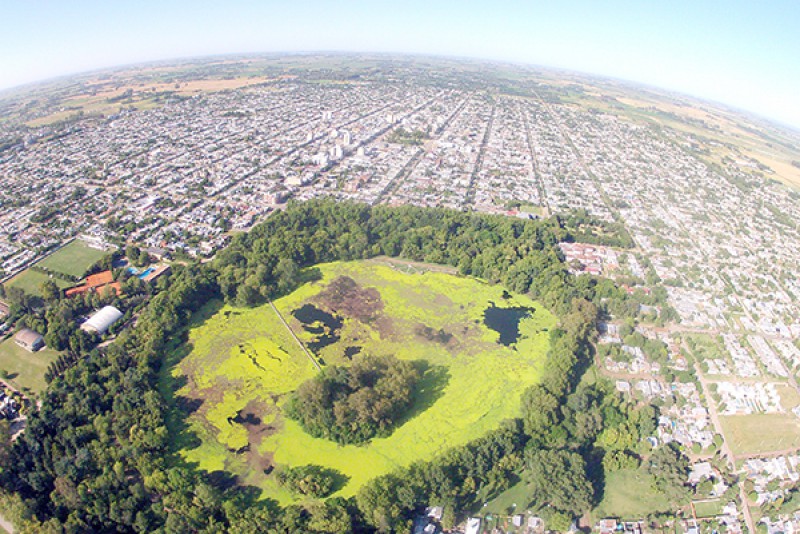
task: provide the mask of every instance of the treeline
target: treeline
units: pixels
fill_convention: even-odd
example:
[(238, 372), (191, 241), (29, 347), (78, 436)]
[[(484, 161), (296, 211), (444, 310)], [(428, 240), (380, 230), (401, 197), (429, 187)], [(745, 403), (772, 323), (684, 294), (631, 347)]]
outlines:
[(420, 208), (408, 206), (395, 208), (383, 206), (370, 207), (362, 204), (318, 200), (299, 204), (292, 204), (289, 209), (274, 215), (248, 233), (237, 235), (226, 249), (219, 254), (215, 263), (221, 292), (227, 302), (245, 306), (259, 304), (267, 298), (291, 290), (298, 281), (298, 268), (331, 261), (364, 259), (384, 255), (453, 266), (461, 273), (503, 284), (518, 293), (530, 293), (557, 313), (566, 312), (573, 297), (583, 296), (584, 290), (570, 283), (557, 244), (566, 233), (554, 220), (528, 221), (495, 216), (473, 214), (443, 209)]
[[(6, 512), (23, 532), (343, 532), (402, 526), (415, 506), (438, 499), (451, 513), (468, 508), (476, 494), (493, 494), (511, 483), (520, 466), (531, 465), (534, 450), (554, 451), (565, 472), (579, 474), (595, 464), (596, 439), (606, 428), (626, 427), (630, 409), (606, 409), (613, 396), (576, 389), (583, 367), (589, 364), (591, 338), (598, 304), (609, 290), (590, 277), (570, 277), (563, 266), (557, 244), (567, 233), (555, 220), (529, 221), (435, 209), (374, 207), (322, 200), (292, 205), (246, 234), (240, 234), (212, 264), (176, 266), (163, 291), (150, 298), (134, 329), (125, 332), (102, 353), (79, 350), (80, 358), (52, 380), (43, 396), (42, 409), (30, 415), (26, 432), (17, 440), (0, 467), (0, 486), (11, 494)], [(560, 328), (552, 330), (552, 345), (539, 392), (526, 394), (522, 418), (470, 444), (449, 451), (441, 457), (380, 478), (364, 487), (356, 502), (337, 499), (280, 509), (271, 501), (258, 500), (259, 490), (232, 484), (226, 473), (202, 473), (171, 458), (164, 399), (157, 389), (157, 374), (166, 354), (183, 342), (190, 314), (214, 297), (241, 305), (260, 304), (266, 298), (291, 291), (304, 277), (301, 268), (322, 262), (387, 255), (456, 266), (460, 272), (505, 284), (515, 292), (530, 293), (562, 318)], [(542, 495), (540, 500), (568, 513), (578, 512), (573, 505)], [(55, 306), (42, 313), (13, 304), (14, 312), (42, 320)], [(581, 477), (562, 482), (584, 486)], [(596, 493), (597, 477), (587, 475)], [(628, 442), (608, 435), (608, 442)]]

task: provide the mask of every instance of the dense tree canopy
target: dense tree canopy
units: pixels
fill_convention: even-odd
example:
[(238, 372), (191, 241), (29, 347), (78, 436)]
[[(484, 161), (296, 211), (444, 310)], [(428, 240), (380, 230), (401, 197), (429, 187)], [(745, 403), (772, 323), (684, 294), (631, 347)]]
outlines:
[(569, 451), (554, 449), (539, 449), (531, 448), (526, 452), (525, 459), (527, 468), (526, 476), (532, 490), (532, 498), (542, 504), (551, 506), (557, 511), (567, 513), (573, 516), (578, 516), (590, 508), (593, 489), (587, 477), (584, 460), (579, 454)]
[(413, 402), (415, 386), (421, 377), (421, 372), (412, 363), (391, 357), (377, 357), (365, 356), (357, 359), (348, 367), (333, 366), (323, 369), (322, 373), (304, 382), (292, 396), (286, 406), (285, 413), (290, 417), (298, 420), (306, 431), (314, 436), (329, 439), (342, 444), (362, 443), (374, 437), (387, 435)]

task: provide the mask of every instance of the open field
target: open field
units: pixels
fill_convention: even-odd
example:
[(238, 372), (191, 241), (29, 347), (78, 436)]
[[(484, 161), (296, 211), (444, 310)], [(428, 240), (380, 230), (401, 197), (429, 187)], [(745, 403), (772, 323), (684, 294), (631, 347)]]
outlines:
[[(85, 93), (65, 100), (57, 111), (34, 119), (25, 124), (30, 127), (39, 127), (74, 118), (80, 114), (87, 115), (105, 115), (117, 113), (123, 108), (133, 107), (139, 110), (151, 109), (161, 105), (161, 95), (168, 94), (190, 96), (207, 92), (212, 92), (243, 88), (251, 85), (271, 81), (267, 78), (261, 77), (244, 76), (230, 79), (215, 78), (159, 82), (155, 83), (129, 80), (117, 83), (103, 81), (87, 82)], [(126, 96), (126, 90), (131, 92)]]
[[(539, 378), (555, 317), (529, 298), (506, 294), (502, 287), (434, 271), (411, 275), (376, 261), (325, 264), (312, 268), (322, 277), (274, 303), (299, 338), (321, 363), (346, 365), (359, 354), (386, 355), (426, 363), (427, 368), (412, 411), (391, 435), (360, 446), (344, 446), (306, 434), (296, 422), (284, 418), (280, 410), (288, 394), (317, 372), (269, 305), (245, 310), (210, 302), (194, 319), (188, 333), (188, 343), (176, 349), (162, 371), (161, 390), (172, 396), (173, 414), (170, 423), (177, 452), (184, 460), (210, 472), (221, 470), (237, 475), (240, 482), (262, 488), (266, 495), (286, 504), (296, 499), (264, 471), (278, 465), (319, 464), (340, 471), (347, 481), (336, 495), (351, 496), (370, 479), (417, 460), (430, 458), (450, 448), (481, 436), (505, 419), (517, 415), (522, 391)], [(501, 332), (490, 329), (483, 321), (487, 308), (493, 316), (509, 313), (508, 325)], [(347, 276), (357, 284), (338, 301), (332, 288)]]
[(698, 518), (706, 518), (715, 517), (721, 514), (726, 502), (720, 499), (712, 500), (696, 502), (694, 504), (695, 513)]
[(787, 414), (767, 414), (728, 416), (719, 416), (726, 439), (735, 455), (739, 456), (785, 450), (800, 447), (800, 422), (796, 416), (791, 413)]
[(601, 93), (595, 87), (578, 83), (585, 90), (581, 93), (568, 96), (563, 100), (585, 107), (589, 107), (627, 118), (635, 122), (665, 125), (676, 131), (687, 133), (713, 142), (717, 147), (703, 157), (709, 161), (720, 164), (726, 156), (737, 160), (743, 157), (751, 158), (771, 170), (766, 172), (766, 178), (773, 178), (795, 188), (800, 188), (800, 169), (792, 165), (800, 156), (797, 146), (776, 128), (760, 119), (744, 123), (738, 113), (720, 106), (710, 104), (687, 97), (663, 94), (658, 91), (638, 90), (631, 91), (630, 87), (623, 88), (611, 83), (604, 84)]
[(592, 512), (592, 516), (594, 521), (607, 517), (615, 517), (624, 520), (637, 520), (651, 513), (668, 510), (669, 506), (661, 494), (654, 489), (652, 477), (641, 468), (634, 470), (620, 470), (607, 474), (605, 482), (605, 493), (602, 500)]
[(788, 384), (777, 384), (777, 390), (780, 397), (782, 407), (788, 411), (792, 410), (800, 405), (800, 394), (795, 388)]
[(49, 279), (54, 281), (59, 288), (66, 288), (72, 284), (58, 278), (50, 277), (43, 273), (27, 269), (5, 283), (6, 287), (18, 287), (30, 295), (37, 296), (41, 296), (41, 287), (42, 283)]
[(43, 376), (48, 367), (58, 356), (59, 352), (46, 348), (32, 353), (20, 347), (14, 342), (12, 337), (0, 343), (0, 369), (7, 371), (10, 377), (9, 383), (19, 388), (27, 387), (36, 392), (42, 391), (46, 386)]
[(475, 512), (481, 515), (490, 514), (494, 517), (498, 517), (498, 522), (501, 526), (506, 522), (505, 519), (517, 513), (524, 513), (530, 503), (530, 498), (532, 491), (529, 484), (521, 480), (486, 503), (486, 506)]
[(75, 240), (38, 263), (38, 265), (49, 270), (77, 277), (82, 277), (88, 268), (105, 256), (107, 252), (90, 247), (80, 240)]

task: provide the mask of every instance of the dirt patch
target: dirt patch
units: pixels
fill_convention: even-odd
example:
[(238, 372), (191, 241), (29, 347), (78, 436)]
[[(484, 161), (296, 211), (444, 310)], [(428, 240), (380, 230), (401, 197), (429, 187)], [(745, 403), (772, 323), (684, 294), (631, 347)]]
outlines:
[(363, 288), (354, 280), (347, 276), (340, 276), (331, 282), (317, 297), (318, 301), (330, 309), (349, 317), (365, 322), (372, 322), (382, 314), (384, 306), (380, 293), (374, 288)]
[(437, 330), (429, 326), (420, 323), (415, 329), (415, 334), (420, 337), (428, 341), (446, 345), (453, 340), (453, 334), (448, 332), (441, 328)]
[(273, 454), (259, 454), (259, 449), (263, 440), (279, 431), (281, 425), (273, 420), (269, 423), (264, 423), (275, 410), (275, 406), (261, 400), (252, 400), (233, 417), (228, 419), (228, 424), (240, 424), (247, 430), (248, 444), (234, 452), (244, 456), (250, 466), (260, 472), (270, 471), (273, 466)]

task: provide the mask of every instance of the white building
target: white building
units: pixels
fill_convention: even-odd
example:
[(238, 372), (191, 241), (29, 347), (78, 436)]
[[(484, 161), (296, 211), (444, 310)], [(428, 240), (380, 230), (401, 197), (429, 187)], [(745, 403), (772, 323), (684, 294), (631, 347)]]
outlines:
[(81, 329), (89, 333), (93, 333), (104, 334), (109, 328), (112, 325), (122, 317), (123, 317), (123, 312), (112, 306), (106, 306), (91, 316), (86, 322), (81, 325)]

